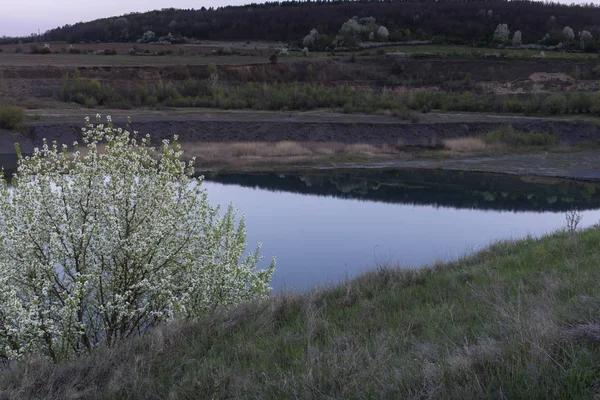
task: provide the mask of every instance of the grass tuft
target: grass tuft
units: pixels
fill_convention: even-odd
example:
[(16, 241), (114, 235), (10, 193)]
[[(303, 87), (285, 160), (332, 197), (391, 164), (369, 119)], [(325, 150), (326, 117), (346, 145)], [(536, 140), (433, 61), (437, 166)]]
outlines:
[(400, 152), (400, 149), (387, 145), (379, 146), (363, 143), (348, 144), (336, 142), (299, 142), (286, 140), (288, 141), (270, 142), (212, 142), (195, 145), (190, 145), (186, 150), (186, 154), (197, 157), (201, 161), (234, 159), (239, 158), (262, 158), (314, 156), (329, 156), (337, 154), (363, 154), (368, 155), (391, 154)]
[(480, 151), (484, 150), (488, 147), (486, 143), (483, 139), (476, 137), (465, 137), (463, 138), (449, 139), (443, 141), (444, 148), (452, 152), (461, 153), (468, 153)]
[(511, 126), (510, 126), (488, 133), (483, 138), (484, 142), (491, 145), (505, 145), (509, 147), (544, 147), (555, 146), (560, 143), (558, 136), (556, 134), (533, 132), (525, 132), (516, 130)]
[(4, 106), (0, 105), (0, 128), (2, 129), (15, 130), (21, 130), (25, 121), (25, 114), (22, 108), (16, 106), (6, 105)]

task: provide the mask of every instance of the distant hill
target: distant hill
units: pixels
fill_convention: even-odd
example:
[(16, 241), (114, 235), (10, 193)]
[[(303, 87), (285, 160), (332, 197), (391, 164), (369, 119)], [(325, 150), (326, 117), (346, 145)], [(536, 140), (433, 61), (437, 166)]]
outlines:
[(579, 31), (588, 30), (596, 40), (600, 39), (600, 7), (592, 5), (569, 5), (531, 1), (478, 0), (398, 1), (393, 0), (381, 1), (374, 0), (356, 1), (308, 1), (278, 2), (196, 10), (166, 9), (144, 13), (137, 13), (70, 25), (50, 30), (37, 39), (46, 41), (89, 42), (134, 42), (139, 39), (148, 31), (155, 32), (156, 38), (170, 34), (177, 38), (185, 37), (201, 40), (254, 40), (299, 41), (315, 27), (321, 35), (335, 36), (344, 22), (353, 17), (375, 17), (378, 23), (387, 27), (390, 33), (390, 40), (418, 40), (435, 38), (440, 42), (452, 42), (474, 44), (484, 44), (489, 43), (498, 24), (507, 24), (511, 32), (521, 29), (524, 43), (536, 43), (548, 33), (561, 32), (565, 26), (571, 26), (576, 36)]

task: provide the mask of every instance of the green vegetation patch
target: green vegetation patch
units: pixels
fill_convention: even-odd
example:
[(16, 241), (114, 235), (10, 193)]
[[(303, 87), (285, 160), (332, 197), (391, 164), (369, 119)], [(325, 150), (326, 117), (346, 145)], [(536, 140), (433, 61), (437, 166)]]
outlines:
[(515, 130), (512, 126), (508, 126), (488, 133), (482, 137), (487, 144), (501, 144), (510, 147), (546, 147), (555, 146), (560, 143), (558, 135), (554, 134), (539, 132), (526, 132)]
[(432, 110), (439, 110), (447, 112), (489, 112), (546, 116), (565, 115), (584, 115), (600, 116), (600, 92), (580, 93), (533, 93), (517, 95), (493, 95), (468, 92), (419, 90), (408, 92), (399, 92), (388, 89), (359, 88), (348, 85), (327, 86), (310, 82), (314, 71), (309, 69), (307, 82), (277, 83), (249, 82), (237, 85), (221, 83), (217, 67), (210, 64), (205, 73), (206, 79), (189, 79), (178, 81), (143, 82), (139, 81), (116, 82), (82, 79), (78, 71), (64, 75), (61, 86), (55, 97), (66, 102), (74, 102), (90, 108), (100, 107), (121, 108), (144, 107), (154, 108), (165, 107), (201, 107), (223, 109), (248, 109), (278, 111), (309, 110), (328, 108), (350, 113), (388, 114), (416, 122), (420, 119), (418, 113), (426, 113)]
[(16, 106), (6, 105), (0, 105), (0, 128), (4, 129), (13, 130), (18, 130), (22, 128), (25, 121), (25, 114), (22, 108)]

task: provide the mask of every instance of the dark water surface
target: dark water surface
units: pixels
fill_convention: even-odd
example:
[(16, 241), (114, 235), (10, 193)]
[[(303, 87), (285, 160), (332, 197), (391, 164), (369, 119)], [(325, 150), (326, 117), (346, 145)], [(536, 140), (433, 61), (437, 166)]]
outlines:
[(495, 241), (543, 235), (566, 226), (565, 212), (577, 208), (583, 215), (580, 227), (590, 226), (600, 220), (600, 188), (599, 184), (556, 179), (459, 172), (425, 171), (360, 171), (336, 172), (319, 172), (299, 175), (259, 174), (237, 174), (207, 176), (205, 183), (211, 202), (225, 206), (231, 202), (246, 218), (250, 249), (259, 242), (263, 243), (262, 254), (268, 257), (277, 256), (277, 271), (272, 282), (276, 292), (282, 289), (303, 291), (318, 285), (336, 282), (374, 268), (380, 263), (414, 269), (441, 260), (450, 260), (477, 250)]

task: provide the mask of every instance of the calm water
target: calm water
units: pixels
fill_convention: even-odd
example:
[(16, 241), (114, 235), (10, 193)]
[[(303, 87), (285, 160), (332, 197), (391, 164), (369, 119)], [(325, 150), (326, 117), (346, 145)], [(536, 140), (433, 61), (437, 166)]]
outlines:
[(501, 176), (488, 174), (412, 171), (395, 171), (377, 172), (352, 171), (333, 175), (323, 172), (310, 175), (223, 175), (208, 177), (205, 183), (212, 203), (226, 206), (230, 201), (241, 212), (246, 214), (249, 247), (254, 247), (259, 241), (263, 243), (262, 254), (268, 257), (277, 256), (277, 271), (272, 284), (276, 291), (283, 289), (302, 291), (318, 285), (339, 281), (384, 264), (415, 268), (441, 260), (449, 260), (477, 250), (496, 240), (521, 238), (529, 235), (538, 236), (566, 226), (565, 213), (575, 207), (584, 215), (580, 226), (585, 227), (600, 221), (600, 186), (594, 184), (543, 178)]

